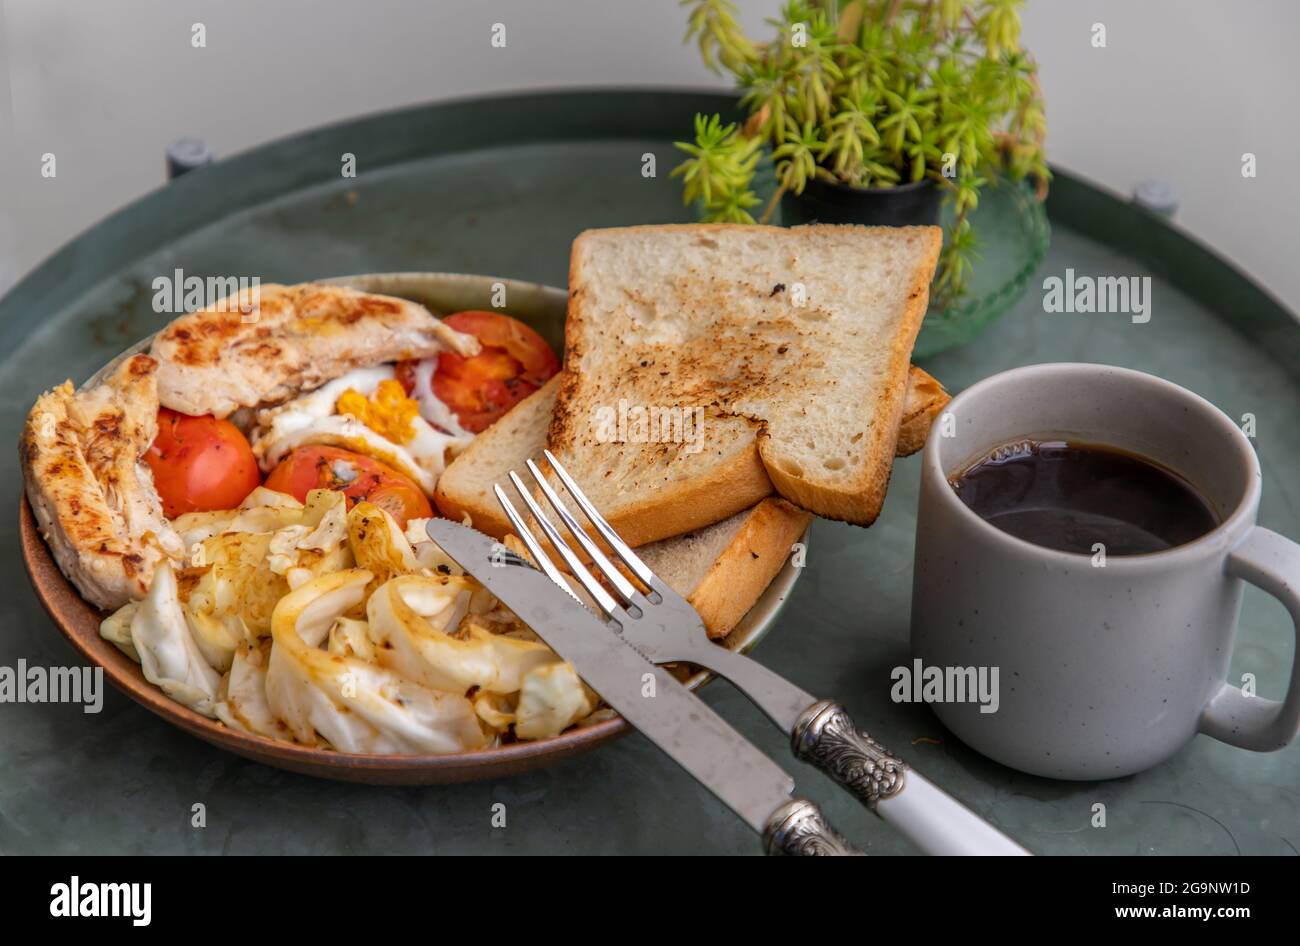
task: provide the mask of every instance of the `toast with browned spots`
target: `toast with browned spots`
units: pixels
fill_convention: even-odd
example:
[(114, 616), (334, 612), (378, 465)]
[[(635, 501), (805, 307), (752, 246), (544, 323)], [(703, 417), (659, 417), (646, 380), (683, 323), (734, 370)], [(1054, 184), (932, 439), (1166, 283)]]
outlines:
[[(561, 378), (557, 376), (516, 406), (487, 430), (476, 436), (472, 443), (449, 464), (439, 480), (435, 497), (440, 513), (459, 521), (468, 515), (476, 529), (501, 539), (513, 530), (491, 489), (495, 483), (506, 483), (509, 471), (522, 471), (528, 458), (539, 463)], [(902, 419), (896, 449), (897, 456), (908, 456), (923, 447), (933, 421), (950, 398), (937, 380), (913, 364), (909, 372)]]
[(547, 438), (548, 445), (627, 542), (636, 545), (698, 529), (751, 506), (774, 492), (817, 515), (868, 526), (880, 511), (899, 435), (911, 351), (925, 311), (942, 235), (936, 227), (668, 225), (586, 231), (576, 239), (571, 252), (565, 366)]
[(793, 548), (811, 522), (812, 515), (779, 498), (769, 497), (755, 506), (695, 532), (654, 542), (638, 548), (637, 554), (656, 574), (690, 603), (699, 614), (710, 638), (722, 638), (734, 629), (785, 564)]

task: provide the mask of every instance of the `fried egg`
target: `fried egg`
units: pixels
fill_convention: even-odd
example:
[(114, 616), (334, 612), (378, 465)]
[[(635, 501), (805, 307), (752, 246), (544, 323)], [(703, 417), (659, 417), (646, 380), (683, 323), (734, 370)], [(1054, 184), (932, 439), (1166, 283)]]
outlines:
[(474, 435), (463, 428), (454, 412), (443, 402), (433, 394), (433, 378), (440, 358), (436, 356), (420, 360), (415, 364), (413, 397), (417, 400), (420, 415), (427, 421), (437, 427), (463, 437), (471, 439)]
[(291, 450), (304, 445), (329, 445), (351, 450), (385, 463), (413, 480), (426, 494), (432, 495), (448, 459), (467, 445), (472, 435), (449, 423), (450, 433), (436, 428), (426, 417), (452, 417), (449, 409), (429, 393), (418, 401), (405, 395), (392, 364), (374, 367), (353, 370), (307, 394), (277, 406), (258, 410), (251, 440), (254, 453), (264, 473), (271, 471)]

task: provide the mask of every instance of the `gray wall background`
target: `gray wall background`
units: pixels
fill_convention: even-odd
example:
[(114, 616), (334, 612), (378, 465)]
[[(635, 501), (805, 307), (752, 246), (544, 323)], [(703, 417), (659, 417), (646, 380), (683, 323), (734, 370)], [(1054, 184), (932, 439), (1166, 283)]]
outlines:
[[(529, 88), (622, 84), (721, 86), (728, 84), (704, 69), (694, 48), (683, 45), (684, 11), (672, 0), (58, 0), (0, 0), (0, 291), (104, 214), (162, 184), (165, 145), (183, 134), (203, 136), (219, 157), (322, 123), (428, 100)], [(1039, 59), (1051, 128), (1051, 160), (1125, 195), (1144, 177), (1166, 178), (1182, 195), (1178, 222), (1247, 270), (1294, 308), (1300, 308), (1300, 268), (1294, 261), (1295, 216), (1300, 207), (1300, 178), (1293, 171), (1300, 154), (1300, 72), (1294, 46), (1300, 35), (1300, 2), (1273, 0), (1028, 0), (1023, 41)], [(781, 0), (738, 0), (750, 33), (765, 35)], [(42, 179), (39, 162), (46, 151), (56, 154), (57, 178)], [(1257, 155), (1258, 177), (1245, 180), (1240, 171), (1243, 152)], [(489, 46), (493, 23), (507, 26), (507, 48)], [(207, 48), (191, 47), (191, 25), (206, 24)], [(1095, 22), (1106, 25), (1107, 48), (1090, 45)]]

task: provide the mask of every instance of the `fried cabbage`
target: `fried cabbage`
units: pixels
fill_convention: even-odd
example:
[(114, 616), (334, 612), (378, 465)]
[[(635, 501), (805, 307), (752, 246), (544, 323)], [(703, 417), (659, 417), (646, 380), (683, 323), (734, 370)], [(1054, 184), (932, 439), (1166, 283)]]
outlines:
[(208, 664), (191, 634), (178, 594), (176, 578), (170, 562), (163, 561), (156, 570), (148, 592), (131, 617), (131, 641), (140, 661), (145, 678), (159, 687), (171, 698), (206, 716), (215, 717), (214, 707), (221, 679), (219, 674)]
[(243, 642), (236, 651), (230, 669), (222, 681), (220, 693), (221, 700), (215, 707), (216, 716), (228, 727), (267, 737), (286, 741), (290, 739), (287, 728), (276, 716), (269, 706), (266, 687), (267, 669), (272, 644), (268, 639), (255, 647)]
[(556, 735), (595, 710), (599, 702), (595, 693), (583, 683), (570, 663), (558, 661), (538, 666), (526, 673), (521, 682), (515, 714), (515, 732), (519, 739), (538, 739)]
[(237, 730), (270, 738), (363, 753), (452, 753), (490, 746), (502, 738), (545, 739), (591, 717), (600, 701), (567, 664), (426, 536), (427, 520), (411, 520), (404, 531), (389, 513), (365, 501), (348, 510), (346, 497), (338, 491), (312, 490), (305, 503), (259, 486), (237, 509), (183, 515), (173, 522), (188, 550), (185, 568), (160, 567), (146, 598), (126, 605), (102, 621), (100, 634), (142, 665), (147, 678), (174, 699)]
[(111, 642), (136, 663), (140, 663), (140, 657), (135, 648), (131, 638), (131, 623), (140, 605), (139, 601), (131, 601), (124, 605), (101, 622), (100, 631), (101, 637)]
[(265, 683), (269, 709), (286, 724), (295, 742), (316, 746), (321, 738), (338, 751), (379, 754), (450, 753), (483, 747), (491, 741), (479, 723), (471, 703), (464, 695), (429, 689), (388, 670), (356, 658), (331, 654), (321, 647), (338, 618), (363, 601), (373, 574), (363, 569), (352, 569), (315, 578), (289, 593), (275, 609), (272, 633), (273, 644)]
[(372, 503), (362, 501), (347, 514), (347, 535), (357, 566), (373, 573), (376, 587), (394, 577), (420, 572), (422, 567), (414, 554), (412, 547), (392, 516)]
[(477, 583), (468, 578), (405, 576), (389, 580), (372, 594), (367, 605), (368, 627), (378, 663), (428, 687), (464, 694), (472, 688), (493, 693), (513, 693), (519, 691), (525, 674), (538, 666), (560, 660), (546, 645), (492, 633), (477, 620), (466, 620)]

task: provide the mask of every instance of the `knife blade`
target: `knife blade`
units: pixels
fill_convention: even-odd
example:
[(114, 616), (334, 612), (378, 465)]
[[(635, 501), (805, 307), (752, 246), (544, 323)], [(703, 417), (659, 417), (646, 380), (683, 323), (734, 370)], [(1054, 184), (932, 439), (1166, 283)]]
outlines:
[(540, 636), (561, 657), (572, 664), (576, 671), (604, 700), (761, 835), (775, 812), (789, 803), (794, 787), (794, 779), (661, 667), (654, 665), (584, 606), (529, 563), (503, 551), (502, 545), (486, 535), (446, 519), (433, 519), (426, 527), (430, 538)]

